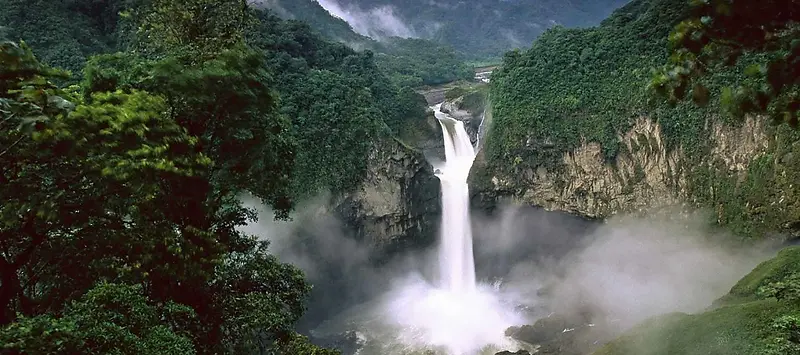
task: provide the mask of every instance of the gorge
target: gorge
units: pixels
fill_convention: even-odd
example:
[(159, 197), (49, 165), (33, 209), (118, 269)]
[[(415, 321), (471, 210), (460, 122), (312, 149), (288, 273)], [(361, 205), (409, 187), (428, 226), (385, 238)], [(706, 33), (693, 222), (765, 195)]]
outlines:
[[(0, 249), (0, 354), (51, 354), (530, 355), (769, 355), (800, 354), (800, 249), (795, 245), (800, 234), (800, 174), (798, 1), (686, 0), (519, 1), (401, 0), (69, 0), (0, 0)], [(323, 5), (342, 5), (330, 14)]]

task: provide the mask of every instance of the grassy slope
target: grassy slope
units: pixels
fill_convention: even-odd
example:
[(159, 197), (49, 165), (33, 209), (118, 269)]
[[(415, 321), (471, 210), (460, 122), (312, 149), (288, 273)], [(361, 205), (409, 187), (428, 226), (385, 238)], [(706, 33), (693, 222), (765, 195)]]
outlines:
[(644, 322), (609, 344), (597, 351), (594, 355), (730, 355), (734, 354), (751, 355), (773, 354), (774, 337), (778, 335), (773, 328), (773, 324), (779, 316), (800, 314), (800, 304), (759, 297), (758, 288), (783, 279), (800, 270), (800, 247), (793, 247), (782, 250), (776, 257), (761, 264), (732, 288), (731, 292), (717, 302), (718, 307), (698, 315), (674, 314), (660, 316)]
[[(800, 146), (794, 144), (799, 138), (797, 132), (781, 127), (770, 127), (767, 133), (775, 138), (766, 154), (750, 166), (746, 177), (741, 179), (716, 162), (706, 160), (711, 150), (708, 138), (712, 129), (706, 120), (720, 120), (733, 125), (739, 124), (720, 114), (718, 100), (701, 109), (687, 102), (670, 108), (645, 90), (653, 68), (665, 62), (667, 54), (667, 35), (688, 10), (685, 0), (634, 0), (594, 29), (554, 29), (541, 36), (528, 51), (507, 53), (502, 68), (494, 72), (491, 92), (494, 120), (486, 150), (490, 170), (510, 177), (519, 176), (522, 171), (544, 166), (557, 171), (563, 153), (579, 146), (583, 139), (601, 143), (607, 160), (614, 160), (619, 150), (618, 134), (629, 129), (635, 118), (644, 115), (657, 120), (662, 127), (669, 150), (681, 146), (689, 159), (685, 167), (688, 172), (688, 193), (697, 206), (714, 209), (717, 213), (712, 220), (732, 229), (738, 235), (760, 238), (776, 229), (798, 230), (795, 221), (800, 220), (800, 199), (791, 182), (800, 176)], [(712, 89), (727, 85), (735, 85), (744, 80), (739, 71), (755, 56), (745, 56), (739, 68), (717, 70), (707, 83)], [(534, 143), (549, 140), (554, 146), (542, 148)]]

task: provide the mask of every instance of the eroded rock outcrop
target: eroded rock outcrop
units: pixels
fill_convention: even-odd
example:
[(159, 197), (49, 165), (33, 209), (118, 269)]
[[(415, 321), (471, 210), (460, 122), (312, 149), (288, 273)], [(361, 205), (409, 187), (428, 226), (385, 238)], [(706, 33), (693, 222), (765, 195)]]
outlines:
[(351, 193), (341, 197), (334, 203), (336, 212), (347, 225), (356, 229), (358, 237), (377, 251), (376, 256), (385, 255), (393, 251), (431, 243), (434, 239), (440, 212), (440, 205), (438, 201), (439, 183), (421, 152), (390, 137), (374, 145), (368, 158), (368, 171), (358, 188)]
[(481, 101), (477, 106), (473, 107), (465, 102), (469, 100), (471, 96), (483, 94), (476, 92), (455, 98), (457, 99), (444, 101), (441, 106), (440, 110), (454, 118), (463, 122), (465, 129), (469, 135), (473, 144), (477, 143), (481, 134), (480, 129), (483, 120), (484, 110), (484, 105)]
[[(609, 162), (604, 157), (601, 145), (594, 142), (585, 142), (577, 149), (563, 153), (560, 166), (554, 168), (516, 169), (511, 173), (502, 174), (484, 171), (482, 177), (491, 181), (481, 185), (482, 193), (493, 197), (508, 196), (518, 203), (541, 206), (550, 210), (558, 210), (594, 218), (603, 218), (622, 212), (645, 212), (662, 207), (679, 205), (691, 199), (687, 185), (687, 173), (699, 166), (689, 162), (682, 146), (669, 149), (660, 125), (647, 117), (639, 117), (630, 129), (619, 136), (620, 150), (615, 159)], [(715, 167), (721, 163), (732, 173), (741, 174), (747, 171), (748, 164), (768, 150), (769, 142), (763, 121), (750, 117), (738, 127), (727, 126), (719, 122), (712, 123), (711, 154), (703, 159), (702, 164)], [(540, 142), (536, 148), (545, 149), (546, 142)], [(483, 162), (478, 162), (477, 170), (485, 169)]]

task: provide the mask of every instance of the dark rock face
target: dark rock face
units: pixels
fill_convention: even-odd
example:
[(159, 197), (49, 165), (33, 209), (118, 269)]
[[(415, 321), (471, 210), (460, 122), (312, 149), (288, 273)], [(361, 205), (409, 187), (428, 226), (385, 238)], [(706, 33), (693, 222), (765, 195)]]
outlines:
[(433, 169), (421, 153), (390, 139), (376, 145), (368, 158), (368, 173), (357, 190), (342, 197), (334, 203), (336, 214), (347, 226), (355, 230), (356, 237), (362, 243), (370, 246), (376, 260), (387, 258), (396, 252), (427, 246), (434, 242), (441, 209), (439, 201), (439, 182), (433, 173)]
[(531, 355), (531, 353), (527, 351), (523, 350), (520, 350), (516, 352), (504, 351), (494, 354), (496, 355)]
[(613, 338), (613, 334), (604, 322), (592, 321), (593, 315), (587, 312), (580, 312), (574, 315), (565, 315), (553, 314), (548, 317), (538, 320), (535, 324), (518, 327), (512, 327), (506, 330), (506, 335), (516, 340), (531, 344), (540, 345), (537, 354), (568, 355), (582, 355), (589, 354)]
[(332, 337), (324, 338), (309, 337), (313, 343), (323, 347), (339, 350), (342, 355), (352, 355), (357, 354), (358, 350), (364, 345), (358, 337), (357, 333), (353, 331), (348, 331)]

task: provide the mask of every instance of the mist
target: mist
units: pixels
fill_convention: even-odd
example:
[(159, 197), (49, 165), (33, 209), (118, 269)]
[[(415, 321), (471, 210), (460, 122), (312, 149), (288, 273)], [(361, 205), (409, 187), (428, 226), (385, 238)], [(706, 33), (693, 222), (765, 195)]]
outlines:
[[(771, 255), (765, 248), (742, 248), (718, 242), (731, 237), (708, 231), (700, 218), (685, 217), (672, 222), (666, 218), (621, 216), (604, 221), (594, 221), (531, 207), (508, 205), (491, 214), (473, 211), (472, 220), (478, 281), (484, 289), (497, 295), (486, 300), (514, 305), (516, 316), (525, 324), (532, 324), (538, 319), (554, 314), (570, 316), (580, 313), (594, 323), (603, 324), (611, 334), (617, 334), (652, 316), (672, 312), (698, 312), (708, 307), (756, 265)], [(374, 261), (375, 241), (361, 240), (325, 206), (328, 198), (324, 196), (299, 205), (292, 221), (273, 221), (269, 210), (246, 200), (248, 205), (259, 208), (259, 221), (246, 227), (244, 231), (270, 240), (272, 252), (281, 260), (299, 266), (314, 286), (308, 312), (301, 323), (300, 330), (307, 333), (324, 328), (329, 336), (333, 332), (345, 333), (350, 325), (360, 322), (369, 324), (369, 329), (380, 329), (386, 323), (405, 321), (396, 314), (406, 312), (416, 302), (425, 303), (422, 290), (431, 286), (437, 263), (436, 246), (395, 255), (389, 262), (378, 264)], [(386, 349), (361, 351), (363, 355), (392, 353)]]
[[(700, 215), (669, 220), (678, 213), (647, 217), (620, 216), (588, 226), (578, 219), (534, 209), (520, 211), (520, 207), (506, 207), (500, 217), (493, 222), (482, 219), (483, 235), (479, 241), (485, 254), (493, 254), (496, 264), (499, 255), (515, 256), (514, 263), (503, 268), (505, 287), (530, 295), (534, 294), (539, 306), (556, 313), (568, 315), (577, 312), (588, 312), (594, 322), (611, 322), (621, 332), (653, 316), (673, 312), (695, 313), (709, 307), (714, 300), (727, 293), (739, 279), (772, 254), (767, 246), (743, 247), (727, 242), (736, 238), (709, 231)], [(522, 250), (532, 250), (526, 261), (519, 257)]]
[(244, 205), (257, 211), (258, 221), (242, 227), (240, 231), (270, 241), (269, 249), (280, 261), (292, 264), (302, 270), (313, 288), (308, 311), (301, 321), (300, 328), (306, 330), (353, 305), (377, 298), (394, 284), (420, 269), (419, 265), (426, 265), (433, 256), (430, 251), (419, 251), (398, 255), (388, 262), (377, 262), (376, 247), (369, 241), (359, 241), (355, 232), (344, 224), (327, 206), (331, 196), (327, 194), (322, 194), (316, 198), (300, 203), (288, 221), (273, 220), (273, 210), (248, 197), (242, 198)]
[(381, 6), (366, 10), (361, 9), (355, 5), (347, 6), (343, 6), (334, 0), (315, 0), (332, 15), (346, 21), (359, 34), (377, 39), (382, 39), (388, 37), (399, 37), (408, 38), (417, 37), (415, 31), (395, 14), (395, 8), (390, 5)]

